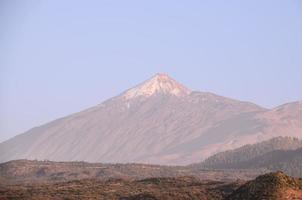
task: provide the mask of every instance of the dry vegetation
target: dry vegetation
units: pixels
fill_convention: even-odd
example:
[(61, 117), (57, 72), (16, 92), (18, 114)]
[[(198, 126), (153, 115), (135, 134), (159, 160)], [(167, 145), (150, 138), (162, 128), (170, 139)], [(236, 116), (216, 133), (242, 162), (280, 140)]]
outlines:
[(141, 180), (125, 180), (119, 179), (103, 181), (95, 179), (90, 179), (76, 180), (64, 182), (52, 183), (40, 183), (12, 185), (4, 185), (0, 186), (0, 200), (12, 199), (49, 200), (97, 199), (102, 200), (170, 200), (190, 200), (194, 199), (203, 200), (269, 200), (302, 199), (302, 180), (290, 177), (281, 172), (267, 174), (260, 176), (254, 180), (246, 182), (240, 181), (233, 182), (207, 181), (202, 181), (193, 177), (163, 178), (152, 178)]
[(185, 199), (218, 199), (216, 200), (223, 199), (232, 192), (239, 186), (239, 183), (228, 183), (208, 181), (204, 182), (192, 177), (181, 177), (177, 178), (153, 178), (135, 181), (117, 180), (100, 181), (93, 179), (47, 184), (13, 185), (15, 186), (2, 186), (0, 189), (0, 199), (62, 199), (66, 200), (69, 199), (98, 199), (111, 200), (115, 199), (119, 200), (150, 199), (176, 200)]
[(42, 200), (65, 200), (82, 199), (127, 200), (178, 200), (182, 199), (215, 200), (272, 200), (295, 199), (302, 199), (302, 180), (290, 177), (281, 172), (265, 174), (251, 181), (243, 180), (234, 180), (239, 177), (250, 178), (260, 172), (244, 171), (213, 171), (199, 170), (195, 168), (185, 167), (172, 167), (152, 165), (134, 164), (95, 164), (79, 162), (58, 162), (21, 160), (0, 164), (0, 200), (23, 199)]

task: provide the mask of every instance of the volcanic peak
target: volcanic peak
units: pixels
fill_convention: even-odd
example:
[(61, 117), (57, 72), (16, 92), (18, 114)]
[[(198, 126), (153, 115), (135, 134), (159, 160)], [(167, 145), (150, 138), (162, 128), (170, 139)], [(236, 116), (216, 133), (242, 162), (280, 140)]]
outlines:
[(137, 86), (125, 92), (124, 96), (126, 100), (141, 96), (148, 97), (155, 94), (168, 94), (180, 97), (187, 95), (191, 93), (191, 90), (182, 85), (166, 74), (160, 73), (159, 73), (154, 76), (148, 80)]

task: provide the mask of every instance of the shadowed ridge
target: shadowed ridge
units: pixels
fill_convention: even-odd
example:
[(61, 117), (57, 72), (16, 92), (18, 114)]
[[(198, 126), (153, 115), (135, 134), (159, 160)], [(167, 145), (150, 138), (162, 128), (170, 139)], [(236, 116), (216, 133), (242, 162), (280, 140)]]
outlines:
[[(215, 169), (246, 168), (251, 166), (250, 161), (268, 153), (272, 152), (276, 150), (295, 150), (302, 147), (302, 141), (297, 138), (291, 137), (284, 137), (280, 136), (262, 142), (251, 145), (245, 145), (236, 149), (226, 151), (218, 153), (208, 158), (203, 162), (201, 163), (202, 167)], [(254, 164), (256, 163), (251, 163)]]

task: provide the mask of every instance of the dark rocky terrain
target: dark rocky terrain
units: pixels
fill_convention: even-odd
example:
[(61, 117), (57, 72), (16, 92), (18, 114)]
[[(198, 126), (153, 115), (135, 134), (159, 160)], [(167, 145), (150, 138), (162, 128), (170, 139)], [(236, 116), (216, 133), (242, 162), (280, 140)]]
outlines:
[(66, 181), (89, 179), (94, 179), (102, 181), (106, 181), (111, 179), (138, 180), (155, 177), (173, 177), (192, 176), (204, 180), (234, 181), (238, 179), (245, 180), (249, 180), (254, 178), (260, 174), (267, 172), (268, 171), (254, 170), (209, 170), (195, 169), (191, 167), (175, 166), (145, 165), (147, 164), (106, 164), (96, 163), (74, 162), (62, 162), (40, 161), (18, 160), (16, 161), (12, 161), (0, 164), (0, 180), (2, 184), (17, 184), (40, 183), (52, 183)]

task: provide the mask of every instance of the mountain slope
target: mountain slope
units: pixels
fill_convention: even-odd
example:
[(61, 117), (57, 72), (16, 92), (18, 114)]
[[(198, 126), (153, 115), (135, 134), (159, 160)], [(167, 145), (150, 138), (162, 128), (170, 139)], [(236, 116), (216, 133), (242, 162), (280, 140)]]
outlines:
[[(92, 108), (83, 111), (32, 129), (24, 133), (0, 144), (0, 162), (16, 159), (32, 159), (62, 161), (116, 162), (141, 162), (145, 163), (182, 165), (200, 161), (217, 152), (238, 147), (250, 143), (255, 143), (279, 135), (287, 135), (296, 136), (296, 130), (302, 130), (301, 109), (286, 107), (282, 110), (268, 110), (251, 103), (239, 101), (204, 92), (194, 92), (164, 74), (157, 74), (156, 76), (133, 88)], [(299, 103), (293, 107), (302, 107)]]

